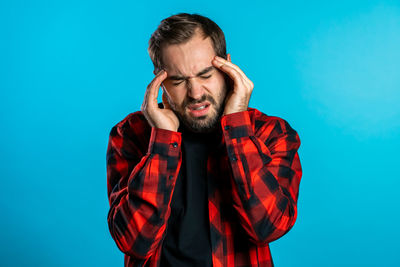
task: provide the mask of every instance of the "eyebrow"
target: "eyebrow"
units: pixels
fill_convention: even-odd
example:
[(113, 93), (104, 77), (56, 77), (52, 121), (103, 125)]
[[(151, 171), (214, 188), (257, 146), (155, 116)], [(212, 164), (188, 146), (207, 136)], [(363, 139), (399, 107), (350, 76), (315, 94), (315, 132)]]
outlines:
[[(196, 74), (196, 76), (200, 76), (205, 74), (209, 72), (214, 69), (216, 68), (214, 66), (210, 66), (208, 67), (207, 67)], [(168, 79), (173, 80), (184, 80), (190, 77), (181, 76), (177, 75), (173, 75), (169, 77), (168, 78)]]

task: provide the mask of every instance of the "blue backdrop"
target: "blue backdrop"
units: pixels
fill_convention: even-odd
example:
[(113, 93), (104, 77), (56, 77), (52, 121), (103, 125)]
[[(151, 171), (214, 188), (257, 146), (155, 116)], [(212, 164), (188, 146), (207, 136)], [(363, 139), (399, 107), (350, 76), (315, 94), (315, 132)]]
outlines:
[(270, 245), (276, 266), (399, 266), (399, 188), (400, 110), (400, 2), (394, 1), (286, 1), (282, 5), (272, 1), (194, 1), (153, 1), (149, 4), (127, 1), (0, 1), (0, 70), (1, 150), (0, 157), (1, 193), (0, 248), (1, 266), (123, 266), (123, 256), (109, 234), (107, 223), (106, 165), (105, 156), (110, 128), (130, 113), (140, 109), (146, 87), (154, 76), (151, 62), (147, 52), (148, 38), (163, 18), (179, 12), (201, 13), (216, 21), (226, 34), (228, 49), (234, 63), (238, 65), (255, 84), (250, 104), (267, 114), (285, 118), (298, 132), (302, 143), (299, 152), (303, 170), (298, 207), (298, 218), (293, 230)]

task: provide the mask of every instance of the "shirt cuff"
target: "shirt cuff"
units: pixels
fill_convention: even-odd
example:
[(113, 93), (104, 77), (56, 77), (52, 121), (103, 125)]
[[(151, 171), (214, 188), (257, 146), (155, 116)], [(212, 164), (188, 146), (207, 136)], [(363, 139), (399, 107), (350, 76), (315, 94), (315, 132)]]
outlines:
[(182, 133), (154, 127), (152, 127), (151, 133), (148, 150), (148, 154), (159, 154), (168, 157), (180, 156), (179, 155), (181, 148), (182, 137)]
[(221, 120), (221, 124), (224, 135), (224, 136), (228, 136), (230, 139), (243, 137), (250, 136), (254, 135), (254, 131), (251, 122), (248, 110), (229, 114), (222, 116)]

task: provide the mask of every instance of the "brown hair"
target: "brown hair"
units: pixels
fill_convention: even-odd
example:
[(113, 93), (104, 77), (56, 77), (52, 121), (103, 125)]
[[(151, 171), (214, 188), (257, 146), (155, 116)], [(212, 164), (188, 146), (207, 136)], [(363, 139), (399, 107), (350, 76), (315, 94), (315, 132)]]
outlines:
[(184, 43), (190, 40), (199, 28), (204, 38), (210, 37), (216, 54), (221, 57), (226, 58), (226, 43), (224, 33), (217, 24), (208, 18), (197, 14), (180, 13), (163, 19), (158, 27), (151, 36), (149, 43), (148, 52), (153, 63), (156, 73), (163, 68), (162, 56), (161, 51), (163, 47), (167, 45)]

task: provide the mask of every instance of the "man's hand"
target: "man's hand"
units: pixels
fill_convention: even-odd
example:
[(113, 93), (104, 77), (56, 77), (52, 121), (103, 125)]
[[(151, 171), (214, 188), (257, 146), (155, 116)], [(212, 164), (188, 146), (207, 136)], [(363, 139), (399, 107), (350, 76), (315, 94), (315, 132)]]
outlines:
[(212, 64), (220, 70), (227, 74), (234, 82), (233, 90), (229, 92), (225, 99), (225, 109), (223, 115), (229, 114), (242, 111), (246, 111), (249, 103), (251, 94), (254, 87), (253, 81), (250, 81), (240, 68), (231, 62), (230, 54), (228, 54), (228, 61), (222, 58), (217, 56), (212, 60)]
[(179, 127), (179, 120), (173, 112), (164, 95), (162, 99), (164, 107), (164, 109), (160, 109), (158, 106), (157, 99), (161, 83), (167, 78), (167, 74), (165, 70), (161, 70), (155, 77), (147, 87), (145, 94), (144, 100), (142, 104), (141, 109), (149, 124), (153, 127), (164, 129), (172, 131), (177, 131)]

